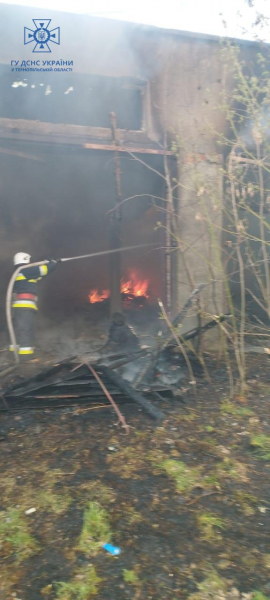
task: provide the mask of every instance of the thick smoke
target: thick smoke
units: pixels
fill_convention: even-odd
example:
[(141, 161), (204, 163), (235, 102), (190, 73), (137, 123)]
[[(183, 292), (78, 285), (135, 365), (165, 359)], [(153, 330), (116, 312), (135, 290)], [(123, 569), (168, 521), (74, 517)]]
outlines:
[[(74, 59), (75, 68), (73, 73), (11, 73), (10, 62), (21, 48), (16, 35), (28, 22), (31, 26), (32, 9), (17, 7), (15, 13), (12, 7), (1, 6), (0, 33), (5, 51), (0, 58), (0, 81), (1, 85), (0, 118), (48, 122), (50, 132), (50, 123), (59, 124), (62, 135), (68, 135), (67, 125), (107, 128), (108, 143), (111, 139), (110, 126), (110, 112), (115, 111), (117, 118), (117, 126), (129, 136), (128, 130), (142, 130), (145, 125), (145, 108), (143, 100), (151, 69), (150, 61), (146, 68), (142, 57), (133, 43), (136, 32), (133, 25), (58, 13), (51, 14), (56, 24), (61, 26), (68, 39), (68, 45), (55, 48), (54, 59), (65, 58)], [(1, 328), (5, 327), (4, 308), (6, 288), (12, 271), (12, 256), (22, 250), (30, 253), (34, 259), (74, 256), (109, 248), (109, 211), (114, 207), (116, 195), (113, 153), (107, 152), (87, 151), (73, 144), (70, 136), (70, 146), (62, 144), (3, 140), (0, 169), (0, 232), (1, 236), (0, 281)], [(105, 289), (109, 287), (109, 260), (105, 257), (63, 264), (45, 281), (40, 284), (40, 310), (39, 321), (40, 327), (53, 330), (57, 324), (66, 323), (66, 327), (58, 329), (61, 339), (74, 338), (79, 330), (78, 315), (88, 304), (88, 293), (93, 288)], [(122, 246), (156, 242), (158, 246), (164, 246), (163, 231), (156, 229), (156, 223), (163, 220), (158, 208), (160, 202), (154, 198), (164, 197), (164, 179), (157, 174), (163, 172), (163, 158), (158, 156), (142, 157), (156, 173), (130, 157), (121, 154), (122, 198), (134, 197), (123, 205)], [(129, 270), (136, 269), (142, 279), (148, 279), (151, 302), (163, 294), (164, 252), (146, 249), (122, 255), (122, 275), (127, 276)], [(7, 39), (7, 31), (14, 32), (13, 55), (9, 56), (10, 39)], [(23, 59), (33, 58), (30, 48), (26, 47)], [(76, 38), (66, 34), (77, 31)], [(86, 42), (82, 53), (81, 38)], [(68, 324), (71, 317), (73, 330)]]
[[(36, 259), (73, 256), (109, 248), (109, 212), (115, 205), (114, 163), (107, 154), (59, 151), (52, 153), (37, 145), (35, 149), (42, 160), (38, 162), (3, 155), (0, 171), (0, 190), (1, 196), (0, 219), (1, 223), (2, 301), (12, 266), (11, 261), (14, 253), (21, 250), (27, 251)], [(159, 196), (161, 192), (161, 178), (136, 161), (132, 161), (122, 158), (123, 197), (139, 196), (123, 204), (122, 241), (124, 245), (142, 244), (155, 241), (162, 246), (161, 232), (154, 230), (160, 215), (153, 205), (150, 195)], [(42, 306), (46, 314), (51, 315), (55, 312), (68, 314), (88, 301), (88, 293), (93, 288), (105, 289), (109, 284), (109, 257), (100, 257), (94, 259), (65, 263), (45, 282), (40, 285)], [(122, 261), (123, 276), (131, 269), (136, 268), (142, 277), (149, 279), (152, 296), (161, 295), (163, 286), (161, 265), (162, 251), (157, 252), (143, 248), (135, 252), (123, 254)], [(159, 158), (150, 162), (157, 168), (163, 168)], [(24, 143), (21, 148), (27, 149)]]

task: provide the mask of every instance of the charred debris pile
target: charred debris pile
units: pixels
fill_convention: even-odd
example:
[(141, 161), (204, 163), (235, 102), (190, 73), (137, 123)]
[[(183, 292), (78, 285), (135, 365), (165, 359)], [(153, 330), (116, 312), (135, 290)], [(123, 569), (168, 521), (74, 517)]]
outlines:
[[(158, 341), (155, 348), (141, 347), (137, 336), (126, 324), (123, 316), (119, 313), (113, 315), (108, 341), (97, 357), (90, 354), (82, 356), (74, 356), (52, 365), (30, 377), (20, 376), (16, 371), (16, 367), (12, 368), (10, 373), (3, 371), (0, 375), (2, 379), (0, 410), (5, 411), (67, 407), (77, 405), (86, 405), (96, 409), (100, 409), (112, 406), (123, 426), (127, 426), (118, 406), (124, 402), (133, 402), (156, 421), (164, 420), (164, 412), (152, 401), (173, 398), (186, 374), (185, 363), (178, 348), (176, 353), (175, 330), (182, 322), (188, 310), (204, 286), (202, 283), (190, 296), (182, 309), (173, 322), (171, 330)], [(180, 339), (191, 339), (216, 325), (218, 321), (214, 319), (199, 329), (199, 327), (183, 335)], [(198, 376), (202, 376), (202, 370), (199, 363), (195, 366)], [(218, 320), (224, 320), (228, 315), (223, 315)]]

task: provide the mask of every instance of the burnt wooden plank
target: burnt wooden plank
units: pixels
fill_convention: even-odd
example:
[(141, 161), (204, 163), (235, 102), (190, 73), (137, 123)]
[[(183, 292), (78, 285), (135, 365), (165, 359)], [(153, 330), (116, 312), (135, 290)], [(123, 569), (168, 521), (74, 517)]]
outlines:
[(103, 376), (121, 390), (122, 393), (125, 394), (135, 402), (141, 406), (150, 416), (158, 420), (164, 420), (165, 416), (162, 411), (158, 409), (148, 400), (139, 392), (136, 390), (125, 380), (117, 373), (111, 370), (107, 367), (104, 366), (99, 368)]

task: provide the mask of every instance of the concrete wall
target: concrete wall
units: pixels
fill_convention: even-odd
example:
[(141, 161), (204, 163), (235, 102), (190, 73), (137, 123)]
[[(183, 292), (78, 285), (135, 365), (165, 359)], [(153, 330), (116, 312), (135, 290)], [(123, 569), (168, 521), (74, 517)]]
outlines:
[[(220, 280), (222, 276), (221, 249), (223, 184), (222, 166), (223, 158), (217, 141), (220, 133), (226, 132), (227, 126), (224, 114), (219, 107), (222, 89), (231, 87), (230, 78), (222, 62), (219, 47), (216, 42), (197, 39), (170, 37), (160, 32), (160, 37), (154, 36), (147, 42), (152, 44), (151, 52), (138, 44), (138, 49), (148, 77), (154, 115), (155, 132), (151, 130), (151, 136), (162, 142), (164, 128), (167, 133), (168, 143), (176, 143), (178, 171), (177, 177), (178, 183), (174, 193), (177, 207), (176, 230), (176, 238), (181, 250), (178, 254), (176, 265), (176, 295), (175, 312), (182, 306), (193, 287), (202, 282), (209, 282), (214, 279)], [(202, 296), (202, 308), (208, 314), (219, 314), (225, 309), (223, 284), (217, 283), (208, 286)], [(190, 317), (187, 328), (191, 325)]]

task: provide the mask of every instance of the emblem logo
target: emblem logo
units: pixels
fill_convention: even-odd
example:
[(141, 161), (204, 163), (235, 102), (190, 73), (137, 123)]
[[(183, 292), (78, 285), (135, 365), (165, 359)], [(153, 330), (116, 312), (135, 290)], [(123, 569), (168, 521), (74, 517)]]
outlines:
[(60, 45), (60, 26), (49, 31), (49, 26), (51, 22), (51, 19), (32, 19), (35, 26), (34, 30), (24, 27), (24, 45), (31, 43), (34, 43), (35, 45), (32, 51), (34, 53), (47, 53), (52, 52), (50, 48), (49, 43)]

